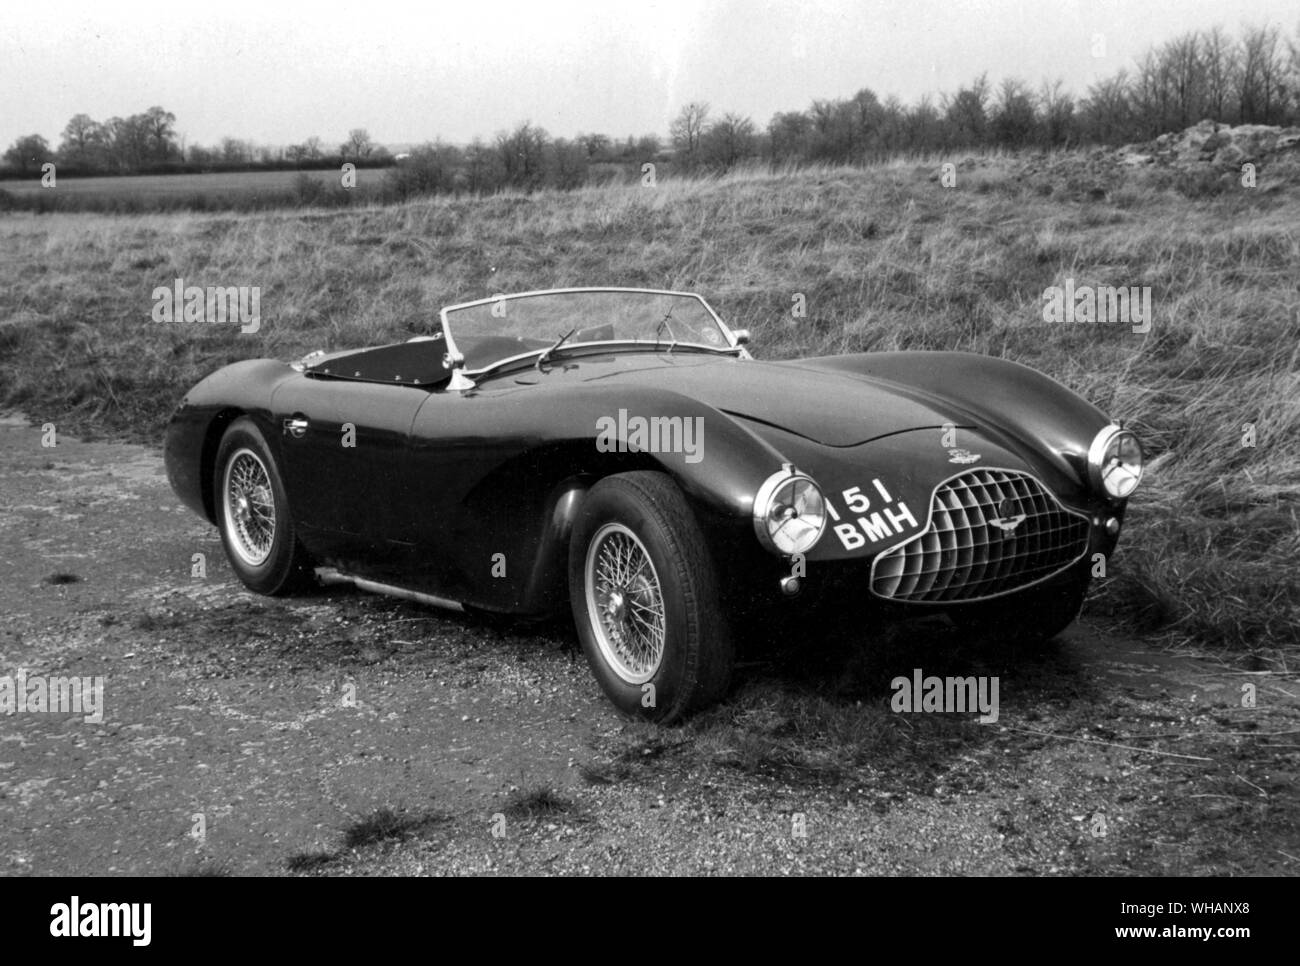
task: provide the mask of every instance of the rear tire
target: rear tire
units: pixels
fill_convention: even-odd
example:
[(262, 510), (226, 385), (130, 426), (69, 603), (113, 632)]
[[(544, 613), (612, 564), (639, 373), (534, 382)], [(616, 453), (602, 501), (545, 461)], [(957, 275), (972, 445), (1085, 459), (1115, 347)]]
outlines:
[(286, 594), (309, 587), (313, 571), (310, 557), (298, 541), (283, 480), (263, 435), (251, 418), (244, 417), (237, 420), (227, 429), (218, 448), (213, 489), (217, 522), (226, 554), (232, 568), (243, 584), (251, 590), (266, 595)]
[(666, 474), (640, 471), (609, 476), (592, 487), (585, 497), (569, 545), (569, 594), (579, 638), (595, 677), (614, 705), (624, 714), (665, 724), (712, 704), (726, 692), (735, 658), (730, 629), (723, 615), (714, 562), (686, 498)]

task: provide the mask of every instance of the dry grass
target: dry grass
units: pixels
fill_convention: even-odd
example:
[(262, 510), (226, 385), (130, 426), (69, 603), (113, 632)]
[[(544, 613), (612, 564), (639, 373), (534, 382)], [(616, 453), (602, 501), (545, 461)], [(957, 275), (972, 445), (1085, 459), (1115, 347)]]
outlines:
[[(1300, 259), (1300, 177), (1280, 164), (1261, 172), (1259, 189), (1161, 171), (1099, 172), (1085, 159), (1057, 155), (1035, 164), (1004, 157), (958, 173), (958, 188), (943, 189), (931, 164), (900, 161), (865, 170), (746, 171), (719, 178), (472, 199), (443, 198), (383, 208), (223, 215), (12, 215), (0, 222), (0, 400), (66, 432), (114, 435), (157, 442), (171, 408), (188, 385), (226, 361), (396, 340), (426, 330), (441, 304), (500, 292), (563, 285), (613, 284), (698, 289), (736, 326), (753, 329), (757, 354), (770, 357), (907, 348), (960, 349), (1014, 358), (1051, 374), (1138, 429), (1156, 463), (1131, 512), (1126, 540), (1100, 593), (1102, 608), (1141, 626), (1274, 660), (1300, 642), (1300, 304), (1295, 267)], [(261, 286), (262, 330), (242, 336), (237, 328), (151, 323), (151, 291), (178, 277), (190, 284)], [(1078, 285), (1152, 286), (1154, 319), (1144, 336), (1123, 325), (1056, 326), (1042, 321), (1042, 289), (1072, 276)], [(807, 298), (807, 318), (790, 317), (796, 292)], [(1255, 425), (1256, 446), (1241, 445), (1247, 423)]]
[(550, 819), (575, 812), (576, 804), (547, 785), (537, 785), (528, 788), (515, 790), (508, 796), (503, 808), (503, 814), (517, 820), (531, 820)]

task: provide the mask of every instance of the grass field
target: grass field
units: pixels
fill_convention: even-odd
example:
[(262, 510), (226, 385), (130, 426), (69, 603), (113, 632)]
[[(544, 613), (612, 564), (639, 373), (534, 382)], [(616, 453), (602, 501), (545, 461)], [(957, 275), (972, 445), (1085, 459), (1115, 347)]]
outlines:
[[(129, 194), (148, 196), (240, 192), (282, 192), (292, 190), (298, 171), (269, 171), (265, 172), (225, 172), (221, 173), (63, 178), (58, 179), (54, 188), (43, 188), (39, 178), (13, 181), (0, 181), (0, 187), (15, 194), (30, 194), (52, 191), (73, 193), (114, 195)], [(323, 183), (338, 182), (339, 175), (333, 171), (311, 171), (306, 174)], [(383, 176), (381, 170), (361, 171), (358, 176), (359, 183), (368, 176), (376, 178)]]
[[(1270, 667), (1296, 659), (1300, 637), (1300, 306), (1300, 178), (1294, 169), (1269, 168), (1253, 190), (1211, 177), (1098, 168), (1082, 154), (1035, 165), (1007, 158), (960, 171), (956, 188), (942, 188), (932, 166), (893, 164), (864, 170), (824, 169), (551, 193), (421, 201), (394, 206), (236, 214), (6, 216), (0, 219), (0, 401), (69, 433), (112, 435), (158, 443), (170, 410), (189, 385), (224, 362), (402, 339), (424, 330), (441, 304), (512, 290), (600, 284), (698, 289), (736, 326), (751, 328), (761, 357), (912, 348), (967, 350), (1017, 359), (1049, 373), (1137, 429), (1148, 447), (1150, 473), (1132, 508), (1123, 545), (1090, 608), (1145, 630)], [(196, 285), (261, 286), (262, 325), (255, 335), (234, 327), (161, 326), (150, 321), (152, 290), (179, 277)], [(1151, 286), (1154, 315), (1149, 333), (1135, 334), (1127, 325), (1045, 323), (1042, 291), (1069, 278), (1079, 285)], [(796, 294), (806, 297), (807, 317), (791, 317)]]
[[(304, 192), (303, 181), (309, 181), (320, 187), (308, 190), (343, 194), (341, 170), (268, 171), (97, 177), (57, 177), (54, 187), (44, 187), (39, 178), (0, 181), (0, 192), (7, 192), (18, 206), (38, 201), (50, 211), (63, 209), (134, 213), (161, 209), (218, 210), (291, 205), (299, 201)], [(383, 186), (386, 168), (363, 168), (355, 172), (354, 202), (377, 197)]]

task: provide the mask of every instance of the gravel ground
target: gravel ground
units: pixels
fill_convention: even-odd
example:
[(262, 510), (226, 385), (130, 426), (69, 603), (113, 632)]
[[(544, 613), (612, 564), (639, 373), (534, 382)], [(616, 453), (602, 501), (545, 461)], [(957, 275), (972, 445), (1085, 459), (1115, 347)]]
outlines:
[[(565, 626), (504, 628), (345, 590), (273, 601), (245, 593), (227, 568), (215, 531), (177, 505), (153, 448), (65, 439), (43, 448), (41, 429), (10, 416), (0, 420), (0, 674), (103, 676), (103, 721), (76, 714), (15, 713), (0, 717), (0, 874), (908, 874), (1290, 874), (1300, 870), (1300, 812), (1296, 798), (1300, 689), (1294, 675), (1265, 674), (1151, 646), (1084, 621), (1035, 654), (978, 650), (946, 628), (905, 629), (870, 643), (833, 629), (748, 657), (727, 704), (678, 728), (624, 722), (602, 699)], [(916, 666), (999, 676), (1002, 708), (997, 723), (979, 725), (971, 715), (893, 715), (888, 681)], [(1242, 707), (1242, 685), (1255, 687), (1256, 707)]]

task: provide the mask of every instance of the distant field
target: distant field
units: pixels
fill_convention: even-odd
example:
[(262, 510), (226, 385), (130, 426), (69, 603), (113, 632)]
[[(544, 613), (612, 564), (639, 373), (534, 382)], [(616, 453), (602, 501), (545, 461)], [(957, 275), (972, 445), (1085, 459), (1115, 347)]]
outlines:
[(246, 212), (312, 206), (342, 207), (384, 201), (386, 168), (357, 169), (354, 186), (344, 189), (341, 171), (334, 169), (307, 171), (268, 171), (99, 177), (58, 177), (54, 187), (43, 187), (38, 178), (15, 181), (0, 181), (0, 212), (25, 210), (43, 214), (56, 213), (145, 214), (155, 212), (202, 211)]
[[(299, 175), (304, 173), (324, 185), (341, 187), (341, 172), (332, 170), (316, 171), (225, 172), (221, 173), (95, 177), (80, 178), (58, 177), (54, 188), (43, 188), (39, 178), (0, 181), (0, 189), (16, 195), (25, 195), (47, 192), (110, 195), (133, 195), (146, 197), (242, 193), (288, 193), (293, 191)], [(357, 189), (380, 185), (386, 169), (361, 169), (356, 172)]]

